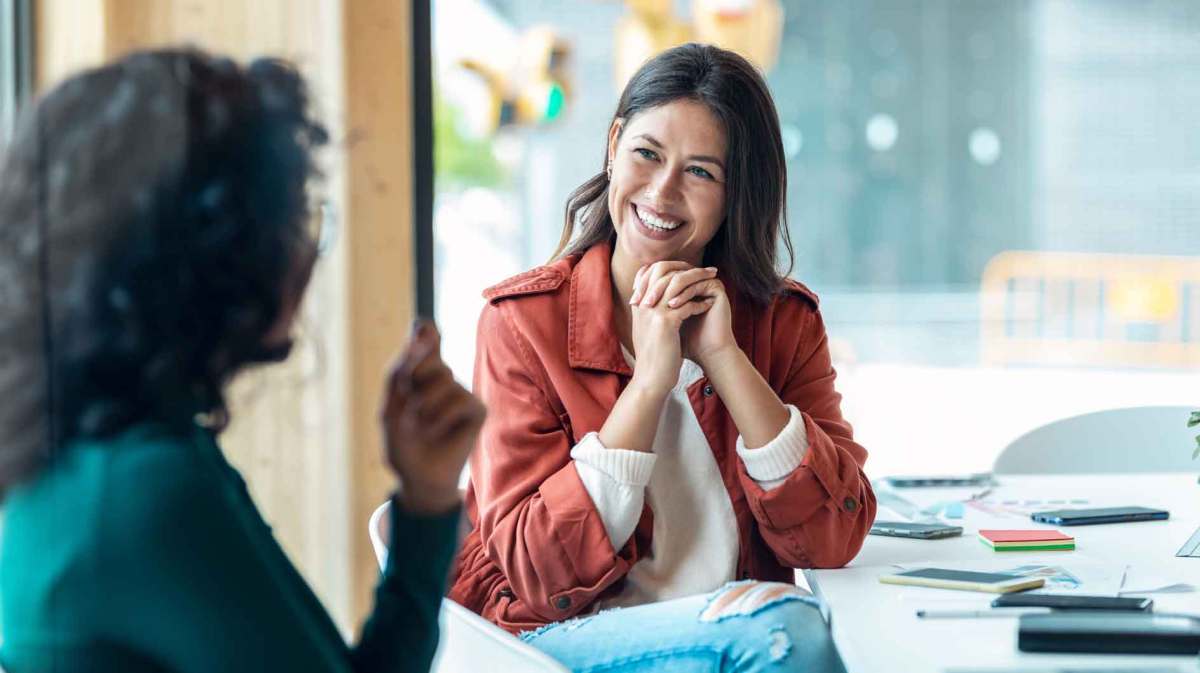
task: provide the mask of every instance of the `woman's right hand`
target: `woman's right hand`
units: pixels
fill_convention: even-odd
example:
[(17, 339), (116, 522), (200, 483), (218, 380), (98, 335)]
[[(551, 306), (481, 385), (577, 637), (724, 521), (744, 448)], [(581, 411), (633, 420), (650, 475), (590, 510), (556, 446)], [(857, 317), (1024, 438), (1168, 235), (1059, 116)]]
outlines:
[(682, 361), (681, 328), (685, 320), (708, 310), (713, 304), (712, 297), (688, 302), (674, 308), (659, 299), (673, 289), (684, 287), (716, 277), (716, 270), (712, 268), (696, 268), (684, 262), (664, 261), (641, 267), (635, 277), (633, 294), (630, 301), (632, 312), (632, 337), (635, 361), (634, 373), (630, 384), (665, 396), (678, 380)]
[(422, 320), (415, 325), (413, 338), (391, 366), (384, 391), (380, 417), (384, 436), (385, 460), (400, 480), (400, 501), (408, 511), (423, 513), (445, 512), (457, 505), (460, 499), (458, 485), (465, 463), (476, 443), (477, 436), (486, 414), (483, 404), (455, 381), (450, 370), (440, 357), (440, 335), (432, 322)]

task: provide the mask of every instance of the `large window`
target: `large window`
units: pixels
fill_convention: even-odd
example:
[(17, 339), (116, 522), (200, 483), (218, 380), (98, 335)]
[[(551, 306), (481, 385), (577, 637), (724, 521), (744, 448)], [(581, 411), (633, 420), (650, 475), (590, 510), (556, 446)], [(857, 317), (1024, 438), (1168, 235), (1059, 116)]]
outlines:
[[(1003, 445), (1027, 429), (1059, 417), (1115, 406), (1194, 403), (1200, 366), (1200, 123), (1200, 4), (1186, 0), (1131, 3), (1120, 0), (1007, 1), (915, 0), (826, 0), (560, 3), (519, 0), (434, 0), (434, 42), (437, 101), (437, 192), (435, 230), (438, 318), (447, 328), (447, 354), (458, 375), (469, 379), (481, 289), (505, 276), (545, 262), (558, 241), (567, 193), (601, 169), (606, 129), (625, 75), (651, 42), (696, 31), (708, 11), (722, 11), (727, 22), (757, 11), (769, 37), (748, 44), (779, 46), (762, 57), (782, 122), (789, 170), (788, 217), (796, 254), (792, 275), (820, 293), (848, 416), (871, 453), (871, 474), (986, 469)], [(547, 40), (558, 50), (543, 61)]]

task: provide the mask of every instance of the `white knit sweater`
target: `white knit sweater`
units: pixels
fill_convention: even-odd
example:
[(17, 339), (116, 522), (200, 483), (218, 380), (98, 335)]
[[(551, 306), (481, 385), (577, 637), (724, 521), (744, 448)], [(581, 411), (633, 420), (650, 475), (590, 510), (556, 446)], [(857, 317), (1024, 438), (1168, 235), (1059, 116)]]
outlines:
[[(597, 604), (596, 609), (643, 604), (711, 591), (735, 577), (739, 540), (732, 505), (710, 446), (687, 396), (687, 388), (704, 375), (698, 364), (684, 359), (678, 381), (664, 403), (651, 453), (604, 446), (595, 432), (584, 436), (570, 452), (579, 475), (600, 515), (615, 551), (623, 547), (635, 529), (646, 501), (655, 515), (651, 551), (630, 569), (622, 592)], [(790, 420), (777, 437), (761, 448), (747, 450), (739, 436), (736, 449), (750, 476), (766, 490), (779, 486), (800, 464), (809, 445), (799, 410), (789, 404)]]

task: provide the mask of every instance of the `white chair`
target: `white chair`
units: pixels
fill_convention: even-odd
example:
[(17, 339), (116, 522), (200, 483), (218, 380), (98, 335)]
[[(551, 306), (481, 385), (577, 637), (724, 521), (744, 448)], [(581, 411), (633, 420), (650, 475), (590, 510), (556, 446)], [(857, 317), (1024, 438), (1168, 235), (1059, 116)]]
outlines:
[[(438, 647), (430, 669), (431, 673), (477, 673), (481, 671), (516, 671), (536, 673), (569, 673), (568, 669), (544, 653), (532, 647), (468, 609), (444, 597), (439, 617), (440, 636)], [(390, 539), (389, 518), (390, 502), (386, 502), (373, 512), (368, 525), (370, 538), (381, 569), (386, 565)]]
[(998, 474), (1125, 473), (1148, 472), (1200, 472), (1200, 460), (1192, 460), (1197, 431), (1186, 427), (1192, 407), (1151, 406), (1107, 410), (1084, 414), (1055, 421), (1028, 432), (1010, 443), (995, 461), (992, 471)]

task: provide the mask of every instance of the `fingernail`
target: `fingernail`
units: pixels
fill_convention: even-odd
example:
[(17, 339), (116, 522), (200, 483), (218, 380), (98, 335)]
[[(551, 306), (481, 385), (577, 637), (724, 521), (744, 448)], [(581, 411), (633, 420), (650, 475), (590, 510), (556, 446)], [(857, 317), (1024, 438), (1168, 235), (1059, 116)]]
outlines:
[(674, 307), (678, 305), (679, 301), (678, 299), (673, 299), (668, 302), (671, 307)]
[(719, 270), (715, 267), (708, 267), (705, 269), (711, 272), (716, 272)]

